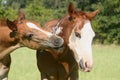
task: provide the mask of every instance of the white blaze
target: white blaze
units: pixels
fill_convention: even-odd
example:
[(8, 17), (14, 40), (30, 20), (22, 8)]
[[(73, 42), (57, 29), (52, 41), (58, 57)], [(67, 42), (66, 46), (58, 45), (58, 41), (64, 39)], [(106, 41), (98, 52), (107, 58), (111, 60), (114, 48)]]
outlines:
[(81, 38), (76, 37), (75, 34), (74, 29), (72, 32), (69, 39), (69, 46), (71, 50), (73, 50), (76, 61), (79, 63), (80, 59), (82, 59), (86, 61), (91, 60), (90, 62), (92, 63), (92, 48), (91, 47), (92, 43), (91, 45), (94, 35), (95, 37), (95, 34), (91, 26), (90, 21), (87, 21), (84, 25), (80, 32), (79, 32), (81, 36)]
[(45, 31), (41, 29), (36, 25), (30, 22), (28, 22), (26, 23), (29, 28), (37, 29), (38, 30), (44, 33), (49, 36), (53, 35), (52, 34), (52, 33)]

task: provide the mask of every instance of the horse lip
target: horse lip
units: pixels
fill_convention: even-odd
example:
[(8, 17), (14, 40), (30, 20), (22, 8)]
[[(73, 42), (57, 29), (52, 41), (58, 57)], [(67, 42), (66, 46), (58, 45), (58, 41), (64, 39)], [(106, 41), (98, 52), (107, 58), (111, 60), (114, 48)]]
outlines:
[(87, 68), (83, 71), (88, 72), (92, 71), (91, 70), (91, 68)]
[(61, 46), (55, 47), (53, 48), (57, 50), (59, 49), (62, 49), (64, 46), (62, 44)]

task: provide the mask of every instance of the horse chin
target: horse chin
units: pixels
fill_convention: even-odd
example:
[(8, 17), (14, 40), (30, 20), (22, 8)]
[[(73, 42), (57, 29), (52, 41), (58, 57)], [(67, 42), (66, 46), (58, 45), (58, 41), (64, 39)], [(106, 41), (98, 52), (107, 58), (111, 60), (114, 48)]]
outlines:
[(55, 47), (52, 49), (57, 50), (62, 50), (64, 47), (64, 45), (62, 45), (58, 47)]
[(62, 45), (60, 46), (59, 46), (47, 47), (50, 49), (57, 50), (55, 51), (63, 50), (64, 46)]
[(88, 61), (84, 61), (86, 60), (82, 58), (77, 62), (78, 64), (79, 70), (83, 71), (84, 72), (90, 72), (91, 71), (93, 66), (93, 62), (91, 61), (92, 62)]
[(91, 72), (92, 68), (84, 68), (86, 67), (82, 68), (80, 67), (82, 66), (79, 66), (79, 70), (85, 72)]

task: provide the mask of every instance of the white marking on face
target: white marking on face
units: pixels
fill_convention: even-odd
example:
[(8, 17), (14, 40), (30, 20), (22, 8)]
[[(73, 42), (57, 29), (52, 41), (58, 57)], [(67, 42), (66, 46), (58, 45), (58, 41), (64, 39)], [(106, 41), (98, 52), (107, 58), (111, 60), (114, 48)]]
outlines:
[(54, 27), (53, 28), (53, 33), (57, 35), (61, 33), (63, 28), (64, 27), (61, 27), (59, 26), (61, 22), (62, 21), (58, 22), (56, 26)]
[(61, 27), (55, 26), (57, 27), (53, 27), (53, 31), (55, 31), (53, 33), (57, 35), (61, 33), (63, 28)]
[(62, 33), (61, 32), (63, 28), (61, 27), (60, 27), (56, 30), (56, 34)]
[(83, 59), (85, 62), (88, 61), (91, 63), (89, 64), (93, 64), (92, 55), (92, 46), (91, 48), (93, 38), (95, 35), (95, 34), (91, 26), (90, 21), (87, 21), (84, 25), (80, 32), (79, 32), (81, 36), (81, 38), (76, 37), (75, 35), (74, 28), (70, 36), (69, 41), (69, 46), (71, 50), (73, 50), (76, 61), (79, 63), (80, 59)]
[(53, 35), (49, 32), (45, 31), (41, 29), (36, 25), (34, 23), (28, 22), (26, 23), (29, 28), (32, 28), (40, 31), (44, 33), (49, 36), (51, 36)]

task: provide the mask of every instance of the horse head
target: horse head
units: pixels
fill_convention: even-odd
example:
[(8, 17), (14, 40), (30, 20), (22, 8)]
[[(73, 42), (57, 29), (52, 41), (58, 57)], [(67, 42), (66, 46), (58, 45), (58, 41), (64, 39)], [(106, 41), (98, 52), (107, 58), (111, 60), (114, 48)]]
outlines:
[(7, 19), (7, 24), (10, 30), (11, 30), (10, 35), (10, 37), (16, 39), (21, 45), (22, 46), (26, 46), (33, 49), (37, 49), (48, 48), (57, 48), (61, 47), (64, 41), (63, 40), (61, 37), (54, 35), (53, 34), (42, 29), (41, 29), (39, 24), (33, 21), (27, 20), (25, 18), (25, 14), (20, 10), (18, 15), (18, 19), (17, 20), (11, 21)]
[(70, 3), (68, 7), (68, 14), (63, 17), (63, 18), (59, 20), (53, 30), (54, 31), (53, 33), (60, 35), (64, 40), (66, 45), (73, 51), (75, 60), (77, 61), (79, 68), (83, 70), (84, 71), (88, 72), (91, 71), (91, 70), (93, 66), (92, 49), (91, 44), (92, 46), (92, 41), (95, 35), (95, 33), (92, 28), (91, 21), (97, 14), (100, 11), (96, 10), (92, 12), (87, 12), (79, 11), (75, 9), (72, 3)]

